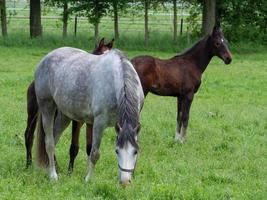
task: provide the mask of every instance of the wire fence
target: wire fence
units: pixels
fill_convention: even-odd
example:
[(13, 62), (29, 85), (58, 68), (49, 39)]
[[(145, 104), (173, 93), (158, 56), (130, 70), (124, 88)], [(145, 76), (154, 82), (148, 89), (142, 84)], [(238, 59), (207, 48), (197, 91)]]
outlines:
[[(8, 33), (21, 32), (27, 34), (29, 33), (29, 0), (7, 0), (6, 4), (7, 6), (7, 11)], [(149, 31), (151, 34), (156, 33), (168, 34), (172, 35), (173, 31), (173, 16), (172, 5), (168, 4), (164, 9), (158, 10), (149, 10)], [(133, 34), (143, 34), (144, 30), (144, 14), (142, 10), (128, 10), (126, 15), (125, 13), (120, 13), (119, 22), (119, 30), (121, 35), (132, 33)], [(42, 24), (43, 34), (53, 34), (62, 35), (62, 28), (63, 24), (62, 19), (62, 9), (48, 6), (45, 6), (42, 2), (42, 18), (41, 16)], [(74, 34), (76, 25), (78, 35), (86, 33), (89, 34), (93, 34), (95, 28), (89, 23), (87, 18), (83, 17), (77, 17), (77, 20), (75, 20), (75, 16), (71, 15), (68, 22), (68, 34)], [(179, 27), (178, 31), (181, 35), (188, 31), (188, 23), (187, 19), (189, 15), (188, 10), (184, 8), (184, 4), (178, 4), (178, 21), (177, 26)], [(111, 14), (102, 18), (99, 26), (101, 34), (109, 34), (113, 33), (113, 19)]]

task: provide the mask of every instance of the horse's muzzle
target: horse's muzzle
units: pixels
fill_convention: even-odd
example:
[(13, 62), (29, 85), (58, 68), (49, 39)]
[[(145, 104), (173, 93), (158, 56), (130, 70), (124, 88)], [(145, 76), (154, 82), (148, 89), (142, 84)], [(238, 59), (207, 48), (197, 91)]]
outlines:
[(228, 51), (226, 52), (222, 55), (222, 58), (225, 64), (227, 65), (231, 63), (232, 59), (232, 54)]
[(227, 65), (231, 63), (232, 59), (231, 57), (227, 57), (224, 59), (224, 63)]
[(120, 181), (120, 184), (125, 187), (130, 185), (131, 184), (131, 180), (126, 180), (124, 181)]

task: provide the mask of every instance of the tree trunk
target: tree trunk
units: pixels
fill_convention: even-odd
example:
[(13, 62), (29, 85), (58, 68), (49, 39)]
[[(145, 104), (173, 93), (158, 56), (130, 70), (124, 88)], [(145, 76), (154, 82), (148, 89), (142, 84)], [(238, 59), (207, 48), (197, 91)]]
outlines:
[(211, 33), (215, 24), (216, 5), (216, 0), (204, 0), (202, 18), (202, 35), (206, 35)]
[(97, 45), (99, 36), (99, 22), (97, 22), (94, 24), (95, 32), (94, 36), (95, 42), (96, 46)]
[(68, 4), (65, 0), (64, 2), (63, 11), (63, 37), (66, 37), (67, 35), (68, 20), (68, 14), (69, 16), (68, 9)]
[(173, 11), (174, 9), (173, 15), (174, 13), (173, 20), (173, 29), (174, 27), (173, 34), (173, 41), (176, 42), (177, 42), (177, 0), (173, 0)]
[(118, 19), (118, 1), (116, 0), (114, 1), (113, 2), (114, 18), (114, 28), (115, 40), (118, 40), (119, 38), (119, 34)]
[(40, 0), (30, 0), (30, 37), (33, 38), (38, 37), (42, 35), (41, 17), (41, 7)]
[(148, 43), (149, 36), (148, 23), (148, 12), (149, 4), (148, 0), (145, 0), (144, 4), (145, 3), (144, 7), (145, 9), (145, 44), (147, 47)]
[(7, 27), (6, 12), (6, 4), (5, 0), (0, 0), (0, 10), (1, 22), (2, 36), (5, 37), (7, 36)]

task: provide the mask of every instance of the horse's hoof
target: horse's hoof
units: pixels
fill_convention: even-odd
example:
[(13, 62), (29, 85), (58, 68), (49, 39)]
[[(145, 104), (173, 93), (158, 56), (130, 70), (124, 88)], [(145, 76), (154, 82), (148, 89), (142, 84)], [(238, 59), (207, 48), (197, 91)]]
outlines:
[(68, 174), (67, 172), (68, 176), (71, 176), (73, 171), (72, 170), (68, 170)]
[(58, 181), (58, 175), (56, 174), (51, 174), (50, 176), (50, 180), (53, 181)]
[(32, 164), (30, 163), (31, 164), (27, 163), (25, 169), (28, 169), (32, 167)]
[(185, 142), (185, 137), (181, 135), (176, 133), (175, 137), (175, 141), (178, 142), (182, 144)]
[(91, 177), (87, 175), (85, 178), (85, 182), (88, 183), (89, 182)]

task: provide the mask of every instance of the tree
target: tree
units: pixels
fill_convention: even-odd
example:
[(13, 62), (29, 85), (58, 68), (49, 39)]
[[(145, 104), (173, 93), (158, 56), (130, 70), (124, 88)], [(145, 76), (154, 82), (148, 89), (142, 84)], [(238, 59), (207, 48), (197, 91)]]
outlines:
[(94, 35), (95, 43), (97, 43), (99, 36), (99, 24), (102, 17), (107, 13), (110, 8), (110, 3), (109, 1), (99, 0), (82, 0), (78, 1), (73, 1), (73, 4), (72, 11), (77, 13), (80, 15), (87, 17), (90, 23), (94, 25)]
[(63, 8), (62, 19), (63, 23), (63, 27), (62, 32), (63, 37), (66, 37), (67, 35), (67, 31), (69, 15), (69, 11), (68, 4), (70, 0), (45, 0), (45, 3), (48, 5), (57, 6), (55, 7)]
[(114, 25), (114, 31), (115, 39), (118, 40), (119, 38), (119, 19), (118, 14), (119, 10), (123, 10), (126, 6), (128, 1), (130, 0), (111, 0), (112, 9), (113, 13)]
[(114, 31), (115, 39), (118, 40), (119, 38), (119, 34), (118, 19), (118, 0), (113, 0), (112, 3), (113, 7), (113, 11), (114, 17), (113, 15), (114, 19)]
[(174, 27), (173, 34), (173, 41), (176, 42), (177, 42), (177, 0), (173, 0), (173, 29)]
[(203, 3), (202, 21), (202, 35), (206, 35), (211, 33), (215, 24), (216, 6), (216, 0), (204, 0)]
[(4, 0), (0, 0), (0, 10), (1, 22), (2, 36), (5, 37), (7, 36), (7, 27), (6, 12), (6, 1)]
[(142, 0), (142, 4), (144, 8), (144, 14), (145, 30), (145, 36), (144, 41), (146, 46), (148, 45), (149, 37), (149, 28), (148, 26), (149, 24), (148, 11), (151, 6), (152, 6), (155, 10), (159, 4), (162, 3), (162, 4), (167, 1), (164, 0)]
[(149, 36), (148, 21), (148, 14), (149, 4), (149, 0), (144, 0), (144, 7), (145, 15), (144, 13), (145, 25), (145, 44), (147, 47), (148, 43)]
[(67, 36), (68, 19), (69, 17), (68, 5), (68, 2), (66, 1), (64, 1), (63, 4), (63, 33), (62, 33), (64, 38), (65, 37)]
[(30, 0), (30, 37), (33, 38), (38, 37), (42, 35), (41, 17), (41, 7), (40, 0)]

